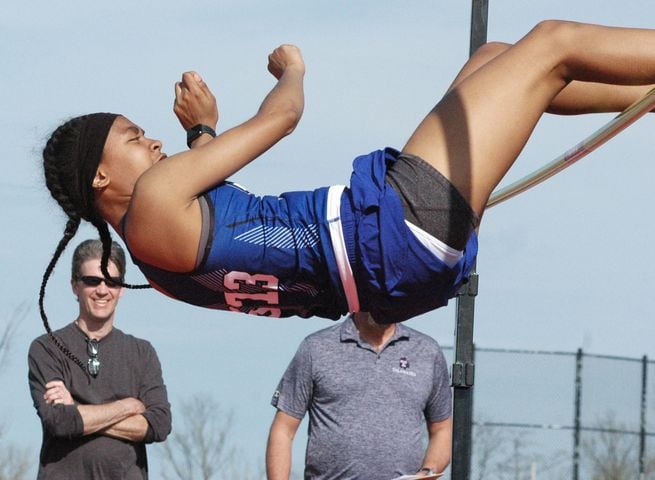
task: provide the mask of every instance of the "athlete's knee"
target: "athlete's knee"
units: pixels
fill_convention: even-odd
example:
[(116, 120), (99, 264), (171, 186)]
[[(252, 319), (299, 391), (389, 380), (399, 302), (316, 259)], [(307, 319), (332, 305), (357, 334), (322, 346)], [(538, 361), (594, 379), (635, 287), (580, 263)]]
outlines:
[(585, 34), (585, 25), (577, 22), (561, 20), (545, 20), (538, 23), (530, 32), (527, 37), (532, 41), (536, 49), (535, 55), (544, 61), (549, 63), (552, 71), (558, 71), (563, 78), (568, 76), (571, 59), (575, 57), (577, 51), (582, 43), (582, 38)]
[(544, 48), (558, 52), (566, 52), (571, 49), (576, 48), (580, 33), (584, 31), (584, 24), (576, 22), (563, 20), (545, 20), (538, 23), (532, 30), (529, 35), (535, 38)]
[(493, 42), (488, 42), (482, 45), (475, 51), (474, 56), (484, 61), (489, 61), (504, 52), (509, 49), (511, 45), (503, 42), (491, 41)]

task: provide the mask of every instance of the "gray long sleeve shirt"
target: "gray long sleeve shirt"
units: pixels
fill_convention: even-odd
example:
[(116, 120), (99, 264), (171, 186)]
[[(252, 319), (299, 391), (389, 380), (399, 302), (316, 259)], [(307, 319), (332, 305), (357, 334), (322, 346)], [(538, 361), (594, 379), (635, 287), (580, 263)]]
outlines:
[[(33, 402), (42, 423), (43, 435), (38, 479), (142, 480), (148, 478), (145, 444), (164, 440), (171, 431), (171, 412), (158, 358), (151, 343), (114, 329), (100, 341), (98, 357), (101, 363), (100, 371), (96, 378), (90, 377), (60, 351), (46, 334), (34, 340), (29, 348), (29, 384)], [(53, 380), (62, 380), (77, 404), (88, 405), (104, 404), (129, 397), (137, 398), (145, 404), (146, 410), (143, 414), (148, 423), (148, 430), (143, 442), (131, 442), (97, 434), (83, 436), (83, 421), (76, 405), (48, 405), (43, 398), (46, 383)], [(72, 322), (54, 333), (83, 362), (88, 358), (86, 335)]]

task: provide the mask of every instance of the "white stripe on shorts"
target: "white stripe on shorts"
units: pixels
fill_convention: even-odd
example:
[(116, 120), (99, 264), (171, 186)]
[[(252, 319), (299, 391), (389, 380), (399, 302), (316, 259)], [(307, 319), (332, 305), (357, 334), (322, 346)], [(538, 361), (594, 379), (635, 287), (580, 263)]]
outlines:
[(330, 237), (336, 261), (340, 279), (346, 296), (349, 312), (359, 312), (360, 306), (355, 279), (348, 258), (340, 215), (341, 197), (345, 186), (341, 185), (336, 185), (329, 187), (327, 199), (327, 216), (329, 227)]
[(420, 228), (406, 220), (405, 222), (419, 242), (422, 244), (449, 267), (452, 268), (463, 256), (463, 251), (457, 250), (449, 246)]

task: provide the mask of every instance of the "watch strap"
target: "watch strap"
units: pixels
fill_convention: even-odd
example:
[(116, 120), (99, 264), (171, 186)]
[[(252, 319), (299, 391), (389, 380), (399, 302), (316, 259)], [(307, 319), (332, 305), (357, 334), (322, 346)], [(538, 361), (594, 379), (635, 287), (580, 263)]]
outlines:
[(201, 124), (197, 124), (186, 131), (187, 135), (187, 147), (191, 148), (192, 143), (199, 137), (203, 134), (208, 134), (212, 136), (212, 137), (216, 137), (216, 133), (214, 129), (207, 125)]

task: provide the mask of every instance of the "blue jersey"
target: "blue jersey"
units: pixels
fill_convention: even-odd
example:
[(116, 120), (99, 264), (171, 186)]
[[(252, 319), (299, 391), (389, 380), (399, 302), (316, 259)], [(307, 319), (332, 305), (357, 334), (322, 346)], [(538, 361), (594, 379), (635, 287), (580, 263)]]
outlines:
[(230, 182), (224, 182), (200, 197), (203, 220), (204, 238), (201, 243), (202, 256), (196, 269), (189, 273), (176, 273), (163, 270), (135, 259), (136, 264), (155, 287), (172, 297), (188, 303), (205, 307), (266, 316), (281, 317), (296, 315), (303, 317), (317, 316), (333, 319), (339, 319), (348, 309), (334, 265), (326, 216), (327, 188), (304, 192), (288, 192), (277, 197), (271, 196), (258, 197)]
[(396, 160), (398, 151), (386, 148), (355, 159), (350, 188), (340, 186), (326, 187), (311, 191), (283, 193), (279, 196), (258, 197), (230, 182), (223, 182), (199, 198), (203, 220), (198, 267), (189, 273), (168, 272), (133, 258), (137, 265), (155, 288), (179, 300), (204, 307), (267, 316), (282, 317), (296, 315), (303, 317), (317, 316), (336, 320), (348, 312), (369, 311), (379, 323), (399, 322), (447, 304), (470, 274), (477, 251), (477, 236), (473, 233), (460, 260), (455, 265), (447, 265), (429, 246), (430, 241), (420, 241), (405, 220), (401, 202), (393, 188), (384, 181), (387, 165)]

